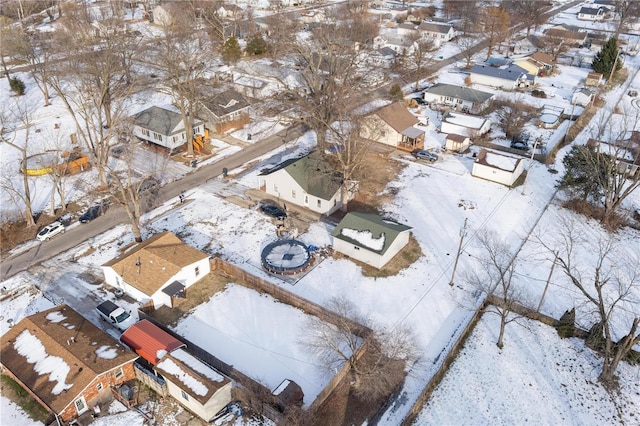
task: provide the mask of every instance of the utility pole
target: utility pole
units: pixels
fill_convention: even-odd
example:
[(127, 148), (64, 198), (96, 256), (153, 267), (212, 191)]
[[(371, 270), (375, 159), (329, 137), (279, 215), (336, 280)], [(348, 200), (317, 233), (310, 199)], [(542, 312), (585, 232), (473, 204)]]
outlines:
[(521, 195), (525, 195), (525, 187), (529, 171), (530, 171), (535, 154), (536, 150), (541, 138), (539, 136), (535, 141), (529, 161), (526, 174), (522, 185), (522, 190)]
[(539, 313), (541, 308), (547, 291), (550, 284), (550, 282), (557, 260), (558, 256), (556, 252), (554, 259), (550, 272), (547, 279), (545, 287), (538, 306), (537, 308), (537, 312)]
[(458, 263), (461, 252), (462, 247), (464, 238), (466, 234), (467, 224), (467, 219), (466, 217), (464, 223), (463, 227), (460, 232), (460, 239), (458, 248), (455, 261), (454, 263), (452, 275), (449, 284), (451, 286), (455, 285), (454, 284), (454, 280)]

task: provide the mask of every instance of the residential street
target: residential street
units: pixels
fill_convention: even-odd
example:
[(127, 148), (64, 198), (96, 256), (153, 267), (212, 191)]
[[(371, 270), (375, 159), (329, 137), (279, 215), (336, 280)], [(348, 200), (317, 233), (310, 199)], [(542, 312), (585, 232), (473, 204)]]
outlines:
[[(118, 205), (113, 205), (104, 215), (86, 224), (69, 229), (63, 234), (57, 236), (50, 241), (40, 242), (33, 241), (31, 248), (21, 253), (2, 260), (0, 275), (0, 279), (4, 280), (18, 273), (42, 262), (60, 253), (73, 248), (81, 242), (100, 234), (121, 224), (129, 222), (124, 208)], [(155, 204), (160, 204), (178, 196), (181, 192), (185, 192), (192, 188), (203, 184), (208, 180), (222, 174), (223, 168), (232, 170), (300, 137), (305, 131), (303, 125), (296, 125), (269, 137), (257, 143), (246, 147), (236, 153), (224, 158), (213, 164), (200, 166), (190, 173), (178, 180), (167, 184), (159, 191)]]

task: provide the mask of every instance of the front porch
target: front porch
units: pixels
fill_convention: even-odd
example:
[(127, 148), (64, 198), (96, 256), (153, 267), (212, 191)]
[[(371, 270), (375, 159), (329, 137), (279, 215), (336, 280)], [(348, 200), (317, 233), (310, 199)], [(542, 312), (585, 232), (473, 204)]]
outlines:
[[(402, 140), (397, 143), (397, 149), (404, 152), (411, 152), (418, 149), (424, 149), (424, 141), (425, 133), (419, 130), (420, 129), (416, 129), (414, 129), (419, 131), (408, 135), (406, 131), (402, 133)], [(418, 134), (414, 134), (419, 132), (421, 132)]]

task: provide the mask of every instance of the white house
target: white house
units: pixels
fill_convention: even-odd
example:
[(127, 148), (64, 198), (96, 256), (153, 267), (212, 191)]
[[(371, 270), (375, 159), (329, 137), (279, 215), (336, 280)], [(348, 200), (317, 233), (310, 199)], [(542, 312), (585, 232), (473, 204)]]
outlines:
[(391, 34), (387, 33), (383, 35), (379, 35), (374, 38), (373, 47), (375, 49), (379, 49), (385, 47), (387, 47), (391, 49), (399, 55), (411, 55), (416, 48), (417, 42), (410, 37), (397, 34)]
[(519, 87), (528, 87), (533, 85), (535, 81), (535, 76), (528, 74), (526, 70), (516, 65), (511, 65), (499, 68), (488, 65), (484, 65), (476, 64), (471, 68), (469, 76), (472, 83), (493, 87), (500, 88), (504, 90), (513, 90)]
[(461, 153), (467, 150), (470, 146), (471, 142), (469, 137), (456, 134), (447, 134), (445, 141), (445, 149), (449, 151), (457, 152)]
[(396, 59), (397, 53), (392, 49), (388, 47), (381, 47), (381, 48), (369, 51), (365, 60), (368, 65), (375, 67), (390, 68), (394, 63)]
[(594, 95), (592, 91), (586, 88), (580, 88), (575, 91), (572, 97), (571, 103), (575, 105), (586, 107), (590, 105), (593, 101)]
[(164, 232), (155, 235), (148, 239), (138, 244), (130, 251), (102, 265), (106, 283), (124, 292), (143, 305), (151, 305), (156, 309), (164, 305), (172, 307), (172, 297), (186, 297), (187, 289), (210, 272), (209, 255), (183, 243), (180, 239), (170, 232)]
[(384, 218), (379, 215), (359, 212), (349, 212), (332, 232), (334, 250), (379, 269), (386, 264), (408, 244), (411, 227), (396, 222), (396, 221)]
[(490, 130), (491, 122), (490, 120), (483, 117), (475, 116), (454, 112), (448, 112), (442, 117), (440, 133), (456, 134), (469, 137), (472, 137), (486, 133)]
[[(185, 126), (180, 113), (154, 106), (135, 114), (133, 118), (133, 134), (140, 139), (163, 147), (173, 151), (178, 149), (187, 143)], [(193, 136), (199, 135), (204, 136), (205, 132), (204, 122), (198, 118), (193, 118)]]
[(232, 401), (231, 393), (232, 385), (231, 380), (188, 353), (182, 348), (172, 350), (160, 359), (155, 368), (165, 379), (169, 394), (181, 404), (206, 422), (211, 422), (219, 411)]
[(587, 7), (583, 7), (579, 10), (578, 15), (578, 20), (600, 21), (604, 20), (604, 17), (607, 9), (601, 6), (596, 8)]
[(442, 43), (447, 42), (451, 40), (455, 37), (456, 33), (455, 29), (450, 25), (441, 23), (431, 22), (426, 22), (422, 21), (418, 27), (422, 37), (433, 40), (435, 47), (438, 48), (440, 47)]
[(424, 90), (423, 95), (424, 100), (430, 103), (442, 104), (463, 112), (474, 112), (484, 107), (493, 96), (493, 94), (466, 87), (448, 84), (438, 83)]
[(361, 136), (367, 139), (374, 140), (380, 143), (391, 146), (400, 150), (410, 152), (416, 149), (422, 149), (424, 146), (425, 131), (415, 126), (419, 123), (418, 118), (411, 114), (401, 102), (395, 102), (372, 112), (369, 116), (367, 116), (361, 130)]
[(260, 189), (286, 203), (290, 203), (303, 207), (320, 214), (329, 215), (342, 206), (341, 192), (342, 182), (342, 176), (323, 159), (321, 151), (314, 151), (308, 155), (301, 158), (288, 160), (258, 175)]
[(522, 174), (524, 171), (524, 163), (523, 159), (484, 149), (482, 149), (475, 160), (472, 171), (473, 176), (499, 183), (508, 186), (512, 186)]

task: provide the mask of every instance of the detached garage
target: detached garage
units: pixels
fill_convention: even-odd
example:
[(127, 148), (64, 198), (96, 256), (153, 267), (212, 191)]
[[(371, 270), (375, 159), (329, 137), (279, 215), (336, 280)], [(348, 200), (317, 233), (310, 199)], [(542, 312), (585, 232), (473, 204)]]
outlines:
[(524, 171), (524, 162), (522, 158), (518, 158), (488, 150), (482, 149), (478, 155), (474, 163), (472, 171), (473, 176), (503, 184), (509, 186), (513, 186), (514, 184)]
[(398, 223), (394, 220), (386, 219), (378, 215), (359, 212), (353, 212), (347, 214), (331, 234), (334, 238), (333, 247), (338, 252), (379, 269), (387, 263), (408, 244), (411, 227)]

